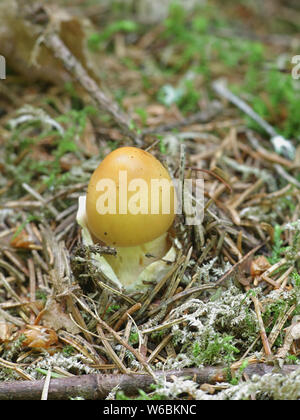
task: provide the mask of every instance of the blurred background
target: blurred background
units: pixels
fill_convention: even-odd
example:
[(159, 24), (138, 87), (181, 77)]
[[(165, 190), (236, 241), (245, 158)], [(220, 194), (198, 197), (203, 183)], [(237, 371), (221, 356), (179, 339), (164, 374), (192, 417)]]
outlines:
[[(241, 94), (261, 116), (276, 124), (285, 136), (299, 137), (300, 132), (297, 108), (299, 97), (299, 83), (295, 83), (291, 77), (292, 64), (291, 59), (300, 52), (299, 18), (300, 3), (295, 0), (240, 1), (196, 0), (86, 0), (71, 1), (58, 0), (47, 2), (53, 26), (59, 31), (63, 40), (75, 55), (112, 94), (122, 107), (135, 114), (140, 123), (146, 122), (146, 110), (144, 110), (143, 92), (159, 103), (176, 106), (180, 112), (189, 112), (197, 109), (201, 100), (203, 105), (209, 92), (209, 82), (220, 77), (226, 77), (235, 93)], [(7, 59), (7, 82), (0, 87), (0, 115), (5, 113), (8, 105), (4, 97), (12, 99), (18, 88), (21, 84), (38, 80), (55, 84), (71, 82), (73, 77), (41, 45), (41, 35), (47, 24), (40, 10), (41, 4), (35, 1), (0, 0), (0, 53)]]
[[(52, 366), (67, 369), (67, 373), (116, 372), (115, 358), (103, 346), (90, 311), (82, 310), (73, 291), (83, 299), (89, 293), (88, 305), (112, 327), (118, 329), (135, 301), (106, 290), (89, 250), (81, 248), (81, 232), (76, 220), (78, 198), (85, 193), (91, 175), (105, 155), (119, 146), (135, 145), (151, 151), (176, 175), (179, 171), (193, 178), (204, 174), (206, 207), (204, 223), (191, 229), (180, 220), (174, 229), (183, 251), (171, 283), (155, 290), (156, 295), (133, 295), (144, 309), (131, 314), (139, 325), (155, 327), (141, 347), (138, 332), (128, 319), (126, 338), (157, 370), (222, 364), (228, 366), (246, 353), (257, 361), (257, 353), (265, 344), (265, 354), (269, 356), (268, 342), (260, 342), (260, 337), (271, 337), (273, 348), (293, 363), (299, 363), (299, 345), (280, 352), (294, 315), (299, 315), (300, 179), (300, 71), (297, 67), (300, 50), (300, 0), (176, 0), (58, 0), (46, 1), (0, 0), (0, 54), (6, 65), (6, 78), (0, 82), (0, 318), (9, 315), (0, 332), (0, 380), (6, 380), (13, 363), (18, 363), (14, 378), (42, 378)], [(29, 353), (20, 345), (23, 324), (39, 323), (42, 316), (44, 325), (59, 332), (61, 343), (54, 344), (54, 364), (49, 364), (46, 352)], [(206, 309), (180, 326), (174, 323), (166, 333), (155, 329), (175, 308), (179, 319), (194, 310), (187, 299), (204, 298)], [(201, 286), (232, 274), (230, 267), (237, 271), (228, 287), (202, 293)], [(138, 362), (115, 342), (115, 350), (127, 367), (136, 371)], [(227, 95), (217, 92), (215, 81), (226, 82)], [(272, 264), (274, 273), (264, 283), (261, 276)], [(262, 314), (253, 310), (252, 297), (259, 298)], [(192, 287), (200, 287), (196, 295), (179, 295)], [(85, 343), (79, 333), (78, 324), (84, 328)], [(80, 361), (81, 353), (90, 358), (88, 363)], [(70, 310), (77, 324), (70, 325)], [(253, 114), (243, 112), (247, 103)], [(252, 260), (257, 249), (259, 262)], [(284, 153), (283, 143), (292, 153)], [(74, 365), (68, 357), (78, 357)], [(64, 332), (73, 333), (72, 341)], [(261, 316), (267, 331), (262, 329)]]

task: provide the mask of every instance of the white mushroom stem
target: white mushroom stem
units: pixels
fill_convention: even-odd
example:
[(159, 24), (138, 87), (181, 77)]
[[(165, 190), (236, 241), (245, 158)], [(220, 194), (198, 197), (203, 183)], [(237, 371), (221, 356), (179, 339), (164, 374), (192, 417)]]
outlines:
[[(117, 247), (117, 256), (108, 255), (104, 256), (93, 254), (94, 263), (98, 264), (101, 271), (119, 288), (124, 288), (128, 291), (133, 291), (143, 289), (150, 282), (158, 282), (170, 269), (169, 263), (175, 261), (176, 255), (176, 249), (168, 243), (168, 234), (167, 232), (152, 241), (139, 246), (127, 247)], [(77, 222), (82, 228), (82, 237), (84, 245), (93, 245), (94, 243), (91, 235), (87, 227), (85, 210), (86, 197), (83, 196), (79, 198), (79, 205), (77, 215)]]
[(150, 242), (145, 243), (141, 245), (129, 247), (116, 247), (117, 254), (116, 256), (112, 255), (106, 255), (105, 258), (107, 260), (122, 284), (127, 289), (136, 282), (141, 272), (150, 264), (164, 257), (170, 247), (168, 243), (168, 234), (164, 232), (164, 234)]

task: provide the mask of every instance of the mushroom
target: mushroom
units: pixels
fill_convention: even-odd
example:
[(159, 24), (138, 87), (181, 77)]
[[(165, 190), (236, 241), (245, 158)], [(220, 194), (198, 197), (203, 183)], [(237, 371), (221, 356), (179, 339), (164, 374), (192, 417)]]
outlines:
[(168, 231), (174, 221), (176, 204), (176, 193), (170, 175), (163, 165), (150, 153), (135, 147), (121, 147), (108, 154), (93, 173), (88, 186), (85, 204), (85, 222), (94, 243), (99, 243), (114, 247), (118, 255), (104, 255), (105, 259), (109, 264), (117, 278), (124, 288), (128, 290), (135, 288), (138, 279), (145, 268), (155, 261), (160, 261), (172, 249), (168, 236)]

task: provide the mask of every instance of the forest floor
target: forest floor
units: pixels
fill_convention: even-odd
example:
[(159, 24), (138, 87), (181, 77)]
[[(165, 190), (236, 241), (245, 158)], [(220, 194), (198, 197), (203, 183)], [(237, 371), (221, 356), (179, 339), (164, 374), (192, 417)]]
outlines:
[[(168, 18), (150, 23), (142, 22), (127, 5), (105, 6), (103, 2), (57, 2), (55, 7), (11, 1), (0, 3), (0, 53), (6, 60), (6, 79), (0, 81), (0, 399), (43, 398), (176, 399), (300, 399), (300, 97), (299, 38), (300, 10), (296, 2), (265, 1), (260, 8), (257, 2), (215, 1), (201, 5), (190, 13), (177, 5), (171, 7)], [(174, 177), (203, 178), (205, 203), (203, 223), (195, 226), (186, 225), (186, 214), (177, 216), (171, 235), (177, 255), (166, 277), (142, 292), (129, 293), (119, 289), (105, 277), (95, 256), (95, 250), (82, 242), (82, 230), (77, 222), (78, 198), (85, 194), (90, 177), (105, 155), (116, 148), (129, 145), (148, 150), (167, 166)], [(93, 387), (95, 378), (102, 384), (97, 393)], [(67, 388), (76, 379), (78, 387)], [(56, 392), (51, 387), (55, 380)]]

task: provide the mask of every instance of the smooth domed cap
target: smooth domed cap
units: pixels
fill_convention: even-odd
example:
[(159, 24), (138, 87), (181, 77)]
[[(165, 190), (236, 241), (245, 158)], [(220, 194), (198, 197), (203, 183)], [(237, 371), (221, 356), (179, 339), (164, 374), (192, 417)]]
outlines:
[(133, 147), (122, 147), (112, 152), (105, 157), (93, 174), (89, 183), (86, 202), (86, 210), (87, 222), (90, 232), (98, 239), (111, 246), (135, 246), (151, 241), (166, 232), (173, 222), (175, 214), (175, 191), (169, 173), (155, 157), (146, 151)]

